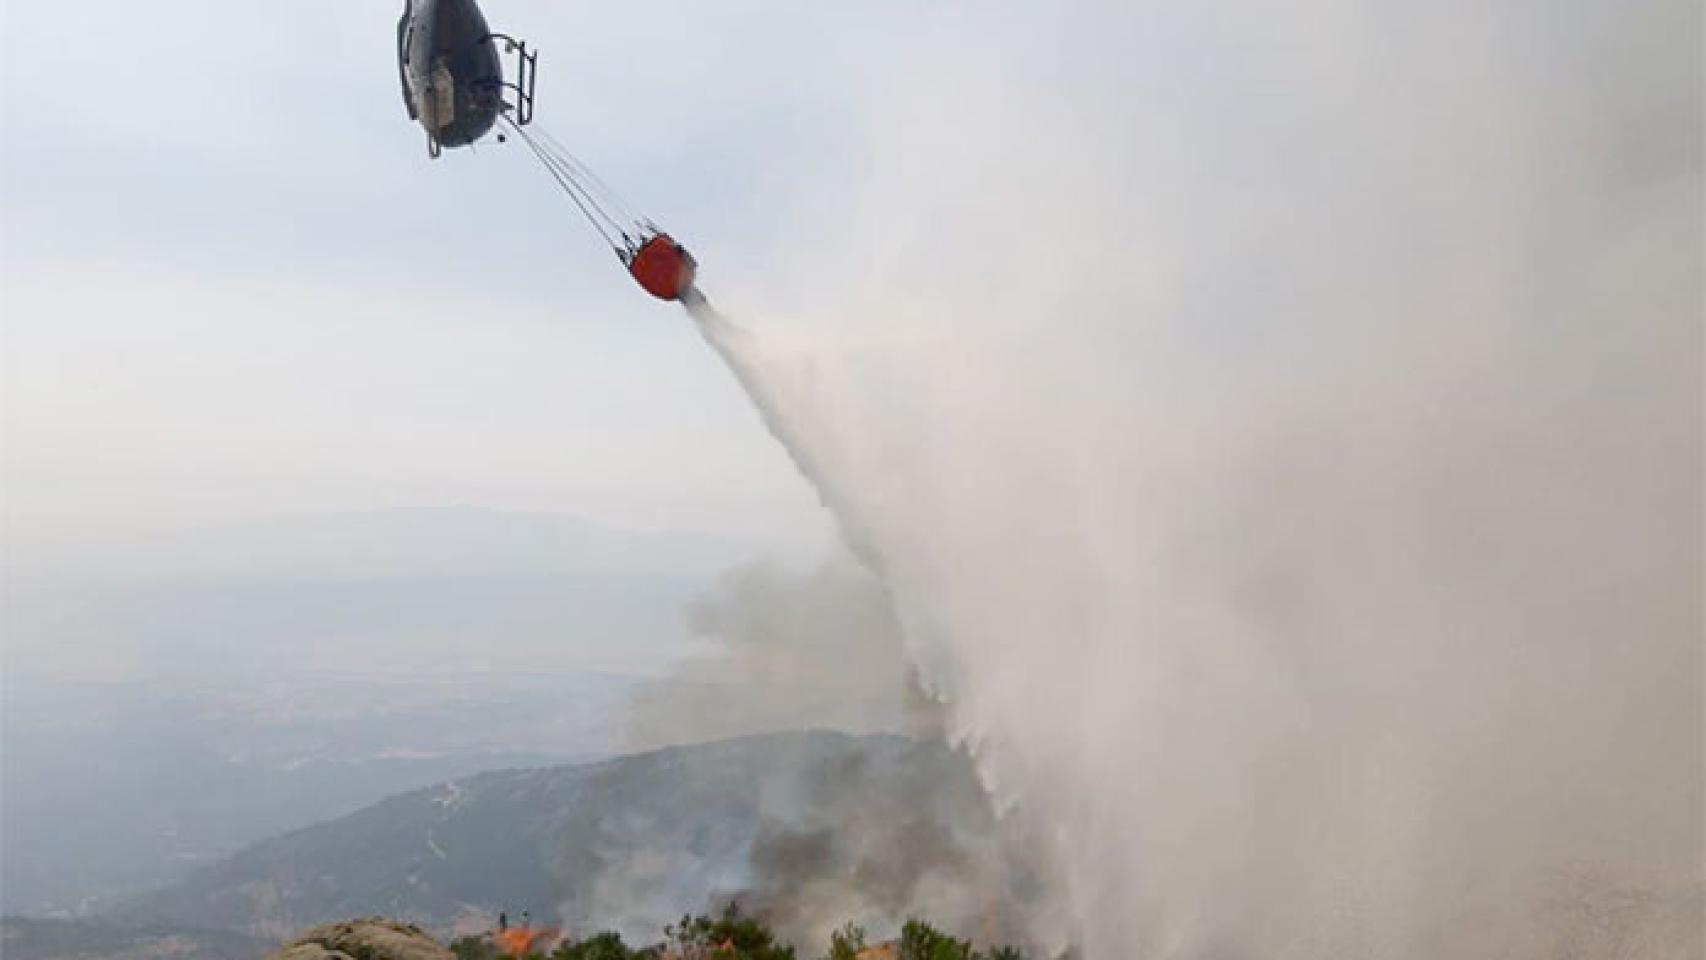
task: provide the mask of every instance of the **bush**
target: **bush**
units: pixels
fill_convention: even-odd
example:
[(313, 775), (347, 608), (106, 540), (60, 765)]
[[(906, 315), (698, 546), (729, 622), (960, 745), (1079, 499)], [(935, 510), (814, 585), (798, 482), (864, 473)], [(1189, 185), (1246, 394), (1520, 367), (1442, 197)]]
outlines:
[(850, 922), (840, 929), (832, 933), (830, 947), (827, 960), (856, 960), (857, 956), (866, 946), (865, 930)]
[(719, 918), (713, 919), (704, 915), (683, 917), (679, 924), (666, 928), (668, 952), (685, 960), (795, 960), (794, 947), (777, 943), (772, 932), (760, 921), (742, 916), (737, 904), (731, 903)]
[(487, 936), (466, 936), (453, 941), (450, 945), (451, 952), (460, 960), (495, 960), (498, 956), (495, 944)]
[[(638, 949), (628, 947), (617, 932), (604, 932), (577, 942), (563, 942), (547, 958), (536, 954), (518, 960), (740, 960), (795, 960), (795, 947), (779, 943), (768, 926), (760, 920), (742, 915), (737, 904), (729, 905), (720, 916), (684, 916), (678, 924), (667, 927), (665, 943)], [(997, 947), (986, 953), (974, 950), (969, 942), (946, 935), (929, 924), (915, 919), (905, 923), (898, 946), (898, 960), (1025, 960), (1023, 953), (1012, 947)], [(866, 930), (850, 922), (831, 934), (827, 960), (855, 960), (868, 947)], [(458, 960), (505, 960), (490, 935), (463, 937), (452, 942), (449, 947)]]
[(974, 960), (974, 954), (969, 941), (961, 941), (940, 932), (928, 924), (915, 919), (906, 921), (903, 927), (899, 947), (899, 960)]
[(639, 955), (626, 946), (619, 934), (612, 932), (604, 932), (592, 937), (575, 943), (563, 943), (551, 954), (551, 960), (633, 960)]

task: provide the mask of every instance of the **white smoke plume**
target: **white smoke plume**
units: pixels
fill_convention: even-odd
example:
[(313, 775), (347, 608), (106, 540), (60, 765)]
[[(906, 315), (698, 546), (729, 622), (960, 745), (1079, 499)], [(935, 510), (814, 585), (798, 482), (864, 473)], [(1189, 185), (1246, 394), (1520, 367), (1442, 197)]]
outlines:
[[(1019, 824), (998, 824), (965, 754), (941, 745), (941, 706), (923, 694), (906, 664), (901, 632), (882, 582), (851, 558), (841, 554), (809, 570), (794, 570), (770, 561), (734, 569), (689, 611), (690, 623), (710, 649), (634, 692), (625, 708), (625, 733), (633, 750), (809, 728), (854, 733), (906, 733), (911, 737), (834, 738), (835, 752), (802, 760), (793, 775), (763, 781), (754, 832), (728, 847), (688, 852), (625, 835), (605, 849), (597, 863), (574, 873), (598, 878), (565, 916), (571, 924), (606, 923), (645, 937), (688, 908), (718, 912), (730, 901), (771, 924), (786, 940), (814, 950), (845, 922), (859, 923), (874, 937), (893, 937), (907, 918), (919, 916), (983, 937), (1018, 943), (1027, 935), (1024, 919), (1041, 905), (1029, 890), (1032, 842), (1014, 832)], [(698, 779), (728, 777), (731, 770), (703, 771)]]
[(1046, 908), (1028, 852), (1035, 847), (1010, 824), (998, 823), (969, 758), (939, 742), (890, 735), (854, 736), (820, 731), (763, 735), (658, 752), (623, 762), (619, 777), (590, 777), (560, 834), (595, 840), (562, 846), (553, 869), (561, 882), (560, 920), (568, 930), (615, 929), (635, 942), (649, 942), (686, 911), (720, 912), (731, 903), (771, 924), (780, 936), (808, 953), (826, 944), (831, 932), (849, 921), (863, 925), (874, 938), (893, 937), (909, 917), (926, 916), (951, 928), (1013, 943), (1026, 936), (1032, 911)]
[(891, 603), (880, 581), (852, 560), (841, 555), (803, 572), (772, 562), (753, 563), (728, 572), (716, 592), (697, 601), (689, 612), (689, 624), (710, 648), (678, 665), (667, 677), (637, 687), (625, 707), (624, 738), (633, 750), (779, 731), (822, 728), (852, 733), (930, 732), (930, 715), (909, 675)]
[[(1060, 924), (1032, 935), (1079, 946), (1088, 958), (1699, 956), (1702, 948), (1701, 80), (1698, 6), (1654, 1), (1600, 12), (1585, 5), (1462, 4), (1098, 10), (1094, 29), (1125, 41), (1133, 62), (930, 62), (930, 82), (907, 85), (907, 112), (873, 120), (879, 152), (835, 259), (850, 285), (823, 276), (822, 315), (742, 328), (700, 305), (695, 317), (893, 595), (913, 665), (943, 698), (999, 803), (1049, 838)], [(1030, 25), (1038, 39), (1069, 29), (1064, 18)]]
[(792, 796), (772, 798), (749, 855), (750, 879), (742, 888), (723, 895), (772, 924), (783, 937), (800, 946), (828, 943), (832, 931), (850, 922), (862, 926), (873, 939), (894, 938), (905, 920), (920, 917), (988, 943), (1022, 943), (1028, 935), (1026, 922), (1032, 911), (1046, 908), (1035, 895), (1036, 880), (1026, 841), (997, 823), (964, 755), (919, 742), (899, 755), (881, 746), (817, 764)]

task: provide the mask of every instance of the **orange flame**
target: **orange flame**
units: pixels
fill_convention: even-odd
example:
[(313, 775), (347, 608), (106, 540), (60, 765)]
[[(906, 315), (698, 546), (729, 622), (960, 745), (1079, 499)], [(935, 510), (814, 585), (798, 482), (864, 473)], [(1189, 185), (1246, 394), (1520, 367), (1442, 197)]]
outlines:
[(524, 957), (537, 951), (547, 943), (558, 938), (560, 931), (556, 928), (511, 927), (496, 932), (493, 937), (501, 954), (512, 957)]

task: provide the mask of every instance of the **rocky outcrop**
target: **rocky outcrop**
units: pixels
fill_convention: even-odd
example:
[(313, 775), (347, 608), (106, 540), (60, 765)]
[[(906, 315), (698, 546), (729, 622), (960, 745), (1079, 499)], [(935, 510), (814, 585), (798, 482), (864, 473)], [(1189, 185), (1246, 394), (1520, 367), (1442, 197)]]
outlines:
[(314, 928), (288, 943), (266, 960), (454, 960), (454, 955), (432, 937), (413, 925), (377, 918), (371, 918), (325, 924)]

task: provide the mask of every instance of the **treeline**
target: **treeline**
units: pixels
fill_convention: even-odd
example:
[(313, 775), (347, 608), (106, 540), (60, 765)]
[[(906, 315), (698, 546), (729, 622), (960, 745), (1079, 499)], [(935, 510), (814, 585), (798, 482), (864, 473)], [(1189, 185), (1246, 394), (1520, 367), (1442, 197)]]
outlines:
[[(679, 923), (666, 927), (664, 942), (637, 948), (628, 946), (617, 932), (605, 932), (583, 939), (562, 942), (548, 953), (530, 953), (517, 960), (798, 960), (795, 946), (780, 942), (765, 922), (744, 915), (733, 904), (720, 916), (684, 916)], [(985, 951), (974, 948), (969, 941), (955, 938), (922, 921), (910, 920), (903, 926), (899, 940), (885, 945), (868, 944), (865, 931), (852, 923), (833, 933), (823, 960), (858, 960), (862, 957), (884, 960), (1025, 960), (1025, 955), (1014, 947), (1000, 947)], [(503, 960), (507, 956), (490, 935), (463, 937), (450, 945), (458, 960)]]

